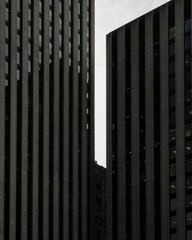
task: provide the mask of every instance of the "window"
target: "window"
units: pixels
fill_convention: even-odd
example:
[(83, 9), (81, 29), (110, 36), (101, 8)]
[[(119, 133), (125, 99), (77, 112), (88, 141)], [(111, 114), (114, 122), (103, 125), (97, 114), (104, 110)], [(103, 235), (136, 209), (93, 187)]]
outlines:
[(188, 158), (190, 159), (186, 159), (186, 172), (192, 172), (192, 157)]
[(175, 73), (175, 60), (171, 60), (173, 61), (170, 61), (169, 66), (169, 73), (171, 74)]
[(192, 153), (192, 141), (188, 141), (187, 143), (186, 141), (186, 153), (187, 155)]
[(170, 175), (171, 177), (176, 176), (176, 164), (174, 163), (170, 165)]
[(191, 240), (192, 238), (192, 230), (188, 230), (187, 233), (187, 240)]
[(186, 196), (186, 204), (187, 208), (190, 207), (192, 207), (192, 194), (190, 194)]
[(172, 39), (174, 39), (175, 35), (175, 26), (174, 26), (170, 28), (169, 31), (169, 37), (170, 41)]
[(170, 136), (169, 140), (170, 142), (174, 142), (176, 138), (176, 131), (177, 130), (174, 129), (170, 130), (169, 138)]
[(185, 22), (185, 33), (192, 31), (191, 30), (191, 19), (187, 19)]
[(186, 109), (186, 120), (191, 119), (192, 117), (192, 107), (191, 106), (187, 106)]
[(177, 224), (176, 219), (176, 215), (172, 216), (171, 217), (171, 229), (177, 228), (176, 227)]
[(172, 233), (171, 236), (171, 240), (177, 240), (177, 234), (176, 233)]
[(188, 212), (187, 215), (187, 225), (192, 225), (192, 212)]
[(186, 186), (187, 190), (188, 190), (192, 189), (192, 177), (187, 177), (186, 182)]
[(170, 114), (170, 125), (175, 125), (175, 119), (176, 121), (175, 116), (175, 111), (171, 111)]
[(175, 55), (175, 43), (174, 42), (170, 44), (169, 49), (169, 56), (171, 57)]
[(185, 50), (189, 50), (191, 46), (191, 36), (187, 36), (185, 39)]
[(176, 146), (172, 146), (170, 149), (170, 158), (173, 159), (176, 157)]
[(176, 192), (176, 181), (174, 180), (175, 181), (171, 181), (170, 184), (170, 190), (171, 194), (177, 193)]
[(191, 92), (191, 88), (189, 88), (187, 87), (185, 94), (186, 95), (185, 98), (186, 104), (190, 104), (190, 103), (192, 99)]
[(175, 90), (175, 77), (171, 77), (173, 78), (170, 78), (169, 84), (169, 88), (171, 89), (169, 89), (170, 91), (170, 92)]
[(171, 211), (176, 211), (176, 198), (172, 198), (174, 199), (171, 199)]
[(186, 72), (185, 70), (185, 81), (186, 87), (189, 86), (191, 86), (191, 70), (189, 69), (188, 68)]
[(175, 107), (175, 95), (171, 95), (170, 98), (170, 102), (169, 105), (170, 103), (170, 108)]

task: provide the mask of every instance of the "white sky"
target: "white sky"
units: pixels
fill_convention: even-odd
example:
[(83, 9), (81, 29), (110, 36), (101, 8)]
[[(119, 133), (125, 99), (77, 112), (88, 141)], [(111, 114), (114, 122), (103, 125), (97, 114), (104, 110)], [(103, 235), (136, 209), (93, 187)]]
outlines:
[(95, 151), (95, 160), (101, 165), (106, 166), (106, 34), (127, 23), (132, 20), (153, 9), (169, 1), (167, 0), (95, 0), (96, 26), (96, 33), (95, 31), (96, 39), (96, 63), (95, 61), (96, 66), (95, 73), (96, 73), (95, 84), (95, 93), (96, 97), (95, 106), (95, 142), (96, 146)]

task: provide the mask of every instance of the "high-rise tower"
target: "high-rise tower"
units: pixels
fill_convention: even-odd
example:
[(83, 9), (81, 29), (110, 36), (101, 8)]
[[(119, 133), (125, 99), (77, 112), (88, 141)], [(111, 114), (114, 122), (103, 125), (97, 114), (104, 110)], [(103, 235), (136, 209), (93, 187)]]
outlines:
[(0, 7), (0, 236), (0, 240), (48, 239), (52, 240), (65, 239), (81, 240), (92, 239), (94, 217), (92, 188), (94, 172), (94, 1), (80, 0), (0, 0)]
[(107, 36), (107, 202), (107, 240), (113, 240), (139, 240), (159, 240), (192, 239), (192, 103), (191, 58), (192, 10), (191, 0), (176, 0), (169, 2), (114, 31)]

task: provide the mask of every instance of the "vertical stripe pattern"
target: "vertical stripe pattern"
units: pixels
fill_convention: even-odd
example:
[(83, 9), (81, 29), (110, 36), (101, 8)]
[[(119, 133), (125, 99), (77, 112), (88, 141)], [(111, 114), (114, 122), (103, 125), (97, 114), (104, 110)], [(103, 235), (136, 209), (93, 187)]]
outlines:
[(58, 239), (80, 240), (95, 239), (95, 191), (94, 128), (94, 1), (84, 0), (72, 0), (68, 1), (56, 0), (20, 0), (16, 1), (8, 0), (1, 0), (0, 5), (0, 136), (0, 240), (27, 240)]
[[(191, 1), (178, 0), (171, 1), (112, 32), (107, 35), (107, 181), (107, 240), (126, 239), (142, 239), (153, 240), (157, 238), (162, 240), (175, 239), (191, 239), (191, 234), (191, 159), (191, 69), (191, 8)], [(124, 91), (131, 91), (131, 104), (124, 100)], [(131, 28), (131, 44), (126, 39), (123, 32)], [(131, 215), (124, 210), (124, 196), (126, 196), (125, 202), (129, 203)], [(123, 86), (125, 71), (127, 80), (131, 79), (131, 87)], [(131, 124), (124, 124), (125, 118), (131, 118)], [(127, 112), (131, 112), (131, 116), (124, 116), (124, 107)], [(124, 55), (131, 48), (131, 57)], [(128, 168), (129, 172), (124, 173), (123, 165)], [(131, 230), (127, 227), (126, 222), (131, 222)], [(128, 141), (128, 145), (124, 145), (124, 136)], [(142, 218), (146, 211), (145, 223)], [(131, 163), (128, 158), (127, 154), (131, 155)], [(123, 234), (126, 229), (127, 235)], [(116, 196), (119, 201), (116, 203)], [(131, 182), (127, 180), (131, 177)], [(131, 128), (131, 137), (129, 130)], [(131, 195), (131, 203), (129, 198)]]

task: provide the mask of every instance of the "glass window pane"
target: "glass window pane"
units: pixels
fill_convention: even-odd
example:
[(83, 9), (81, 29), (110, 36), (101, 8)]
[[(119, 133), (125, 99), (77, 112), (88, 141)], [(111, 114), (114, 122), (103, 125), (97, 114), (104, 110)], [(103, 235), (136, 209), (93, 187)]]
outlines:
[(192, 118), (192, 107), (191, 106), (187, 106), (186, 111), (186, 120), (188, 120)]
[(187, 215), (187, 225), (192, 225), (192, 212), (188, 212)]
[(176, 176), (176, 164), (174, 163), (170, 165), (170, 175), (171, 177)]
[(191, 124), (187, 124), (186, 127), (186, 137), (191, 137), (192, 133), (192, 124), (190, 123)]
[(169, 38), (170, 40), (174, 38), (175, 36), (175, 26), (169, 29)]
[(169, 83), (169, 88), (170, 92), (175, 90), (175, 78), (173, 77), (174, 78), (170, 78)]
[(170, 149), (170, 158), (173, 159), (176, 157), (176, 146), (172, 146)]
[(188, 69), (187, 70), (185, 73), (185, 82), (186, 86), (191, 86), (191, 71), (192, 70)]
[(175, 60), (171, 61), (170, 60), (169, 67), (169, 73), (171, 74), (175, 73)]
[(185, 22), (185, 32), (190, 32), (191, 30), (191, 19), (187, 19)]
[(170, 96), (170, 101), (169, 105), (170, 103), (170, 108), (175, 107), (175, 105), (176, 101), (174, 100), (176, 100), (175, 95), (171, 95), (173, 96)]
[(175, 55), (175, 43), (171, 43), (173, 44), (170, 44), (169, 49), (169, 56), (171, 57)]
[(172, 198), (174, 199), (171, 199), (171, 211), (175, 211), (176, 209), (176, 198)]
[(188, 230), (187, 233), (187, 240), (191, 240), (192, 238), (192, 230)]
[(187, 141), (186, 144), (186, 153), (187, 155), (192, 153), (192, 141)]
[(192, 172), (192, 158), (191, 157), (187, 159), (186, 160), (186, 172)]
[(176, 228), (177, 224), (176, 223), (176, 215), (172, 216), (171, 217), (171, 229)]
[(188, 207), (192, 207), (192, 194), (190, 194), (186, 196), (186, 206)]
[(174, 142), (176, 138), (176, 131), (177, 130), (173, 129), (171, 130), (170, 131), (170, 135), (169, 133), (170, 139), (169, 140), (170, 142)]
[(171, 240), (177, 240), (177, 236), (176, 233), (172, 233), (171, 236)]
[(188, 190), (192, 189), (192, 177), (190, 176), (191, 177), (187, 177), (186, 182), (186, 186), (187, 190)]
[(185, 38), (185, 50), (188, 50), (191, 46), (191, 36), (189, 36)]
[(176, 181), (171, 181), (170, 184), (170, 190), (171, 194), (176, 193)]

